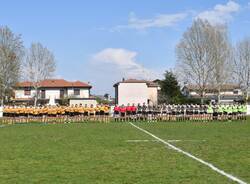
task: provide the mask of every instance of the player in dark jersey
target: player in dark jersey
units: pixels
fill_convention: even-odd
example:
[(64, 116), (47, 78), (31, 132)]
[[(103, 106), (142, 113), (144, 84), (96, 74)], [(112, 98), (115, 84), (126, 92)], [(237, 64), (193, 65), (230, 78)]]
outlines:
[(146, 121), (147, 117), (147, 112), (148, 108), (146, 104), (144, 103), (143, 102), (142, 109), (142, 120), (145, 121)]
[(146, 110), (147, 114), (147, 118), (146, 116), (148, 122), (152, 122), (153, 120), (153, 106), (149, 105), (148, 105)]
[(140, 103), (138, 103), (137, 108), (137, 120), (142, 120), (142, 107)]

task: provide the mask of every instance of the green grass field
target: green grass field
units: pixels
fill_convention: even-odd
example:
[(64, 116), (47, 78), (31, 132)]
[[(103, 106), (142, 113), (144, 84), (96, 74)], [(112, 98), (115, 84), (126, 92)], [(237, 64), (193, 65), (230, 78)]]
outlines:
[[(86, 184), (90, 183), (103, 184), (148, 184), (177, 183), (196, 184), (206, 183), (213, 184), (234, 183), (234, 182), (212, 170), (206, 166), (168, 147), (160, 142), (155, 141), (154, 138), (133, 127), (128, 123), (109, 123), (105, 124), (97, 123), (83, 123), (81, 124), (67, 124), (53, 125), (37, 124), (15, 125), (7, 126), (0, 128), (0, 183), (68, 183), (82, 183)], [(250, 122), (204, 123), (195, 123), (188, 122), (184, 123), (135, 123), (140, 127), (201, 159), (213, 164), (220, 169), (239, 178), (245, 182), (250, 183)]]

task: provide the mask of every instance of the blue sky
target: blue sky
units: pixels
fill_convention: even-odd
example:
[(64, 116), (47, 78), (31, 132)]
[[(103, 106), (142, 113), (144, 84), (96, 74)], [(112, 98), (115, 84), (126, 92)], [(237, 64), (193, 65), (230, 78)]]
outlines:
[(178, 0), (174, 1), (170, 0), (126, 0), (122, 1), (112, 0), (76, 0), (66, 1), (52, 0), (35, 1), (29, 0), (15, 1), (11, 0), (5, 1), (0, 0), (1, 9), (0, 14), (0, 26), (6, 25), (12, 29), (16, 34), (21, 34), (25, 47), (29, 47), (32, 42), (39, 42), (50, 49), (54, 53), (57, 63), (56, 77), (71, 80), (76, 80), (89, 81), (93, 86), (92, 93), (99, 94), (107, 93), (115, 94), (112, 85), (123, 77), (128, 78), (142, 78), (149, 79), (160, 78), (165, 70), (174, 68), (175, 64), (175, 46), (181, 38), (182, 35), (195, 18), (199, 17), (203, 19), (208, 19), (212, 24), (227, 23), (229, 30), (229, 34), (233, 43), (247, 36), (250, 36), (250, 0), (238, 0), (233, 1), (223, 0), (184, 0)]

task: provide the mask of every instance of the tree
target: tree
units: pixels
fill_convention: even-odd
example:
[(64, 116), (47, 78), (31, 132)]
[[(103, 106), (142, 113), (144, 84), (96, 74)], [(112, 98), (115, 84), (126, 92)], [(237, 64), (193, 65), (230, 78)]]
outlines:
[(20, 35), (16, 35), (7, 27), (0, 27), (0, 95), (1, 103), (0, 105), (4, 105), (5, 97), (10, 96), (12, 89), (13, 86), (18, 82), (20, 75), (20, 70), (22, 58), (24, 54), (24, 49), (22, 41)]
[(104, 96), (105, 99), (108, 100), (109, 100), (110, 95), (107, 93), (105, 93)]
[(209, 22), (205, 20), (198, 19), (193, 22), (191, 27), (184, 33), (183, 37), (176, 47), (177, 63), (177, 69), (181, 76), (183, 81), (194, 84), (198, 86), (198, 93), (201, 98), (201, 103), (203, 103), (207, 89), (208, 89), (209, 85), (213, 85), (219, 87), (226, 81), (228, 75), (226, 67), (228, 60), (229, 47), (225, 26), (212, 26)]
[(34, 98), (34, 103), (35, 107), (37, 105), (37, 101), (39, 94), (40, 83), (41, 81), (49, 78), (52, 77), (55, 71), (56, 67), (55, 59), (53, 53), (41, 44), (39, 43), (32, 43), (32, 44), (29, 50), (28, 49), (26, 60), (24, 64), (23, 69), (24, 78), (32, 83), (32, 87), (33, 87), (35, 91)]
[(214, 68), (211, 77), (211, 83), (214, 89), (217, 89), (217, 95), (218, 103), (220, 103), (220, 99), (221, 89), (224, 84), (228, 82), (231, 76), (232, 72), (232, 53), (231, 55), (232, 48), (228, 38), (226, 26), (213, 26), (210, 32), (211, 37), (210, 38), (210, 42), (208, 43), (212, 44), (210, 47), (213, 60)]
[(158, 82), (160, 84), (161, 88), (160, 94), (159, 97), (159, 101), (160, 103), (164, 103), (177, 104), (182, 103), (183, 96), (181, 92), (180, 87), (178, 84), (177, 78), (176, 77), (173, 72), (169, 71), (166, 71), (164, 75), (164, 79)]
[(234, 77), (236, 81), (241, 87), (243, 91), (246, 95), (247, 100), (248, 98), (248, 93), (250, 85), (250, 37), (248, 37), (239, 42), (236, 46), (234, 54)]

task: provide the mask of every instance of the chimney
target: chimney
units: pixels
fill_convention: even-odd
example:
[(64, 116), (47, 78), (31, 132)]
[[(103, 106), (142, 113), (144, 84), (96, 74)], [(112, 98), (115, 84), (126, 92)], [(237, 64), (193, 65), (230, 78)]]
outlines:
[(125, 80), (125, 78), (122, 78), (123, 83)]

